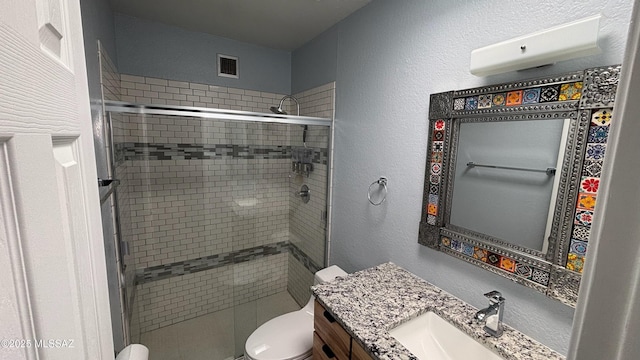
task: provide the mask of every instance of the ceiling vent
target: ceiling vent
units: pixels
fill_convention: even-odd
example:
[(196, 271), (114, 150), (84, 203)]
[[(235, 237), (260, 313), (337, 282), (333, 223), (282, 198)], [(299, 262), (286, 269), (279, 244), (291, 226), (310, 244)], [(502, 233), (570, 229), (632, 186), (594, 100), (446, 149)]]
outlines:
[(218, 54), (217, 58), (218, 60), (218, 76), (232, 78), (239, 78), (238, 63), (238, 57), (231, 56), (227, 55)]

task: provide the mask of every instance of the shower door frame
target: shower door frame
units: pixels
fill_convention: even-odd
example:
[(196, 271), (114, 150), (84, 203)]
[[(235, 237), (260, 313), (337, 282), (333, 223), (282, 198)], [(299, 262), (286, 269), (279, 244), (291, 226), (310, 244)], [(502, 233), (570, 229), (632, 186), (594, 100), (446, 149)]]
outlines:
[(139, 104), (115, 101), (105, 101), (104, 103), (106, 112), (115, 113), (123, 113), (147, 115), (164, 115), (190, 117), (231, 121), (278, 123), (296, 125), (326, 126), (331, 129), (333, 126), (333, 119), (325, 118), (273, 114), (244, 111), (195, 107), (163, 105), (155, 105)]

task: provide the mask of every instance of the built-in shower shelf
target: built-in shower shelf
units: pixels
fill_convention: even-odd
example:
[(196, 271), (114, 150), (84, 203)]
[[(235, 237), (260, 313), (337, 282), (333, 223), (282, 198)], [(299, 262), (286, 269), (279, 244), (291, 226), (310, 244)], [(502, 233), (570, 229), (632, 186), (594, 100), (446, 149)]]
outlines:
[(239, 199), (234, 199), (232, 202), (232, 208), (235, 214), (239, 216), (253, 216), (257, 215), (260, 211), (260, 206), (263, 202), (259, 199), (255, 198), (241, 198)]

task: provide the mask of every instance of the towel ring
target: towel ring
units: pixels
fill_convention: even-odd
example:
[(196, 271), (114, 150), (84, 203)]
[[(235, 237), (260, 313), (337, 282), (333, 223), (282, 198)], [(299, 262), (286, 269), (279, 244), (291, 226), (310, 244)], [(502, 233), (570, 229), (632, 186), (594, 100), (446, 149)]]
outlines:
[[(368, 189), (368, 199), (371, 204), (375, 206), (381, 205), (386, 199), (388, 191), (387, 184), (388, 179), (384, 177), (380, 177), (380, 178), (372, 183), (371, 184)], [(377, 184), (383, 187), (384, 191), (384, 196), (383, 194), (382, 200), (376, 203), (371, 199), (371, 195), (372, 187)]]

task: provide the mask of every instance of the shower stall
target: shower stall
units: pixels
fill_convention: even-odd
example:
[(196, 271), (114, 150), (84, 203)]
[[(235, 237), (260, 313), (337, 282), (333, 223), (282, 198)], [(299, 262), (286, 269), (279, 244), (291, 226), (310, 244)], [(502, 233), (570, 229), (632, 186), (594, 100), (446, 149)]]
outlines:
[[(156, 105), (105, 100), (104, 107), (112, 181), (108, 195), (114, 203), (116, 234), (114, 241), (119, 272), (123, 333), (128, 342), (148, 345), (151, 358), (234, 359), (242, 356), (246, 339), (259, 325), (280, 314), (299, 309), (309, 298), (314, 272), (326, 266), (331, 156), (332, 117), (294, 116), (270, 113), (268, 106), (263, 113), (196, 106)], [(299, 96), (302, 110), (310, 115), (332, 113), (333, 104), (318, 106), (318, 97), (326, 103), (334, 101), (332, 85)], [(123, 76), (119, 90), (124, 98), (131, 78)], [(280, 97), (262, 94), (276, 104)], [(132, 80), (148, 83), (150, 79), (136, 78)]]

